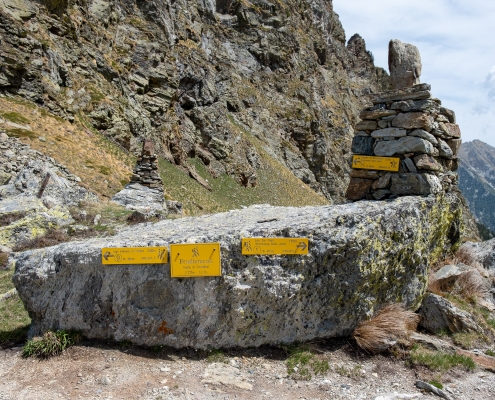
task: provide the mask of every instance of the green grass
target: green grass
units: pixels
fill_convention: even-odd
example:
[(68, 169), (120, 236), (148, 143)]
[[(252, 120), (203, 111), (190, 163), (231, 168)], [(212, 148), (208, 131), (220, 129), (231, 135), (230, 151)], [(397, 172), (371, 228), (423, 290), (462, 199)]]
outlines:
[(8, 113), (3, 113), (2, 112), (1, 117), (11, 122), (19, 124), (27, 124), (31, 121), (30, 120), (22, 115), (16, 112), (6, 112)]
[[(27, 336), (27, 331), (31, 322), (28, 314), (24, 307), (24, 306), (18, 295), (16, 295), (8, 299), (0, 302), (0, 347), (19, 343), (24, 341)], [(13, 270), (8, 271), (0, 271), (0, 294), (3, 294), (14, 288), (12, 281)]]
[(458, 366), (463, 367), (468, 371), (473, 371), (476, 366), (473, 360), (469, 357), (461, 355), (432, 351), (416, 345), (413, 348), (410, 354), (410, 363), (413, 365), (421, 365), (426, 367), (433, 371), (447, 371)]
[(227, 361), (227, 358), (222, 350), (212, 350), (207, 357), (207, 362), (214, 363), (212, 362), (223, 363)]
[(13, 272), (12, 270), (8, 270), (4, 271), (0, 270), (0, 295), (5, 293), (14, 288), (14, 283), (13, 285), (12, 278)]
[(327, 360), (321, 360), (306, 347), (304, 346), (297, 346), (289, 348), (289, 356), (286, 362), (288, 374), (294, 379), (305, 380), (311, 380), (312, 376), (325, 374), (329, 369), (329, 365)]
[(483, 342), (490, 342), (488, 338), (481, 334), (477, 332), (473, 332), (471, 333), (456, 333), (452, 335), (453, 340), (456, 345), (460, 346), (465, 349), (471, 349), (475, 347), (478, 343)]
[(7, 134), (12, 137), (21, 138), (26, 138), (33, 139), (37, 137), (36, 133), (30, 130), (23, 129), (17, 128), (14, 128), (10, 129), (6, 129)]
[(163, 159), (159, 159), (159, 171), (164, 183), (165, 193), (170, 195), (170, 199), (182, 202), (185, 215), (196, 215), (204, 213), (216, 213), (251, 205), (256, 204), (270, 204), (276, 206), (290, 206), (321, 205), (328, 204), (325, 199), (315, 193), (283, 167), (289, 176), (285, 175), (272, 166), (265, 169), (257, 170), (258, 180), (258, 186), (246, 188), (239, 184), (231, 176), (224, 174), (217, 178), (213, 178), (208, 172), (200, 160), (195, 158), (188, 160), (203, 179), (207, 179), (212, 189), (211, 192), (189, 177), (187, 173)]
[(346, 366), (339, 366), (334, 368), (335, 372), (342, 376), (350, 378), (356, 378), (361, 376), (362, 374), (362, 368), (360, 365), (356, 365), (351, 369), (344, 367)]
[(41, 338), (37, 338), (27, 341), (23, 348), (23, 357), (28, 357), (47, 358), (61, 354), (65, 349), (79, 342), (81, 337), (79, 333), (73, 332), (69, 332), (62, 330), (55, 331), (47, 331)]
[(492, 357), (495, 357), (495, 351), (494, 351), (490, 349), (489, 349), (485, 351), (485, 354)]
[(439, 389), (443, 389), (443, 387), (442, 383), (439, 383), (441, 382), (435, 380), (431, 380), (429, 383), (433, 386)]

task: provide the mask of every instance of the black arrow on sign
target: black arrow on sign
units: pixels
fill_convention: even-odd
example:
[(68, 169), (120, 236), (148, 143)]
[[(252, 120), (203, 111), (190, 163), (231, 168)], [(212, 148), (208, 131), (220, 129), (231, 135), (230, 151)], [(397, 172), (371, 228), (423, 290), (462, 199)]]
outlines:
[(307, 247), (307, 246), (304, 242), (300, 242), (296, 247), (297, 248), (301, 248), (303, 252)]
[(105, 259), (106, 260), (108, 261), (109, 257), (114, 257), (113, 253), (112, 255), (108, 250), (103, 256)]

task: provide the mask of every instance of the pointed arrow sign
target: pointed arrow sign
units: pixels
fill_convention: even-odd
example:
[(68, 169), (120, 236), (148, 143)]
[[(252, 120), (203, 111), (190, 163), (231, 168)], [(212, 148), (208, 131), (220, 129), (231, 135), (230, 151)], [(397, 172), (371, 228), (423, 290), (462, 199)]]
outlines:
[(300, 242), (296, 247), (296, 248), (300, 248), (303, 252), (307, 247), (307, 246), (304, 242)]
[(106, 259), (104, 260), (108, 260), (110, 256), (111, 257), (114, 257), (114, 255), (113, 255), (108, 251), (102, 256)]

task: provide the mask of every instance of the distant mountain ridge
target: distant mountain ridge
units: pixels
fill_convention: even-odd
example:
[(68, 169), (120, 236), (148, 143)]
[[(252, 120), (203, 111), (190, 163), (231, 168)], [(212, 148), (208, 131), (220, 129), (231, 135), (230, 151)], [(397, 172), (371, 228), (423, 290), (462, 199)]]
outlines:
[(470, 210), (476, 218), (479, 223), (492, 232), (484, 232), (485, 238), (493, 237), (493, 232), (495, 232), (495, 148), (479, 140), (475, 140), (471, 142), (463, 143), (460, 150), (459, 182), (459, 186), (468, 203)]

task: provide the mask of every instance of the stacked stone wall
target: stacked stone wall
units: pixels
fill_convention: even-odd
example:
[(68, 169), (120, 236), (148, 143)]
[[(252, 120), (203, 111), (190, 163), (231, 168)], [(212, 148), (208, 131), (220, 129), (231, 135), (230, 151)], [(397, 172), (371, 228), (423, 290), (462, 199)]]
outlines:
[(356, 126), (351, 150), (353, 155), (400, 158), (398, 172), (363, 169), (359, 169), (355, 163), (351, 172), (351, 179), (346, 195), (349, 200), (372, 199), (379, 200), (407, 195), (426, 195), (450, 191), (457, 181), (458, 153), (461, 143), (461, 135), (459, 127), (456, 123), (455, 112), (441, 106), (441, 100), (431, 97), (431, 87), (427, 84), (419, 84), (408, 88), (379, 93), (371, 99), (373, 105), (364, 109), (360, 114), (361, 120)]

